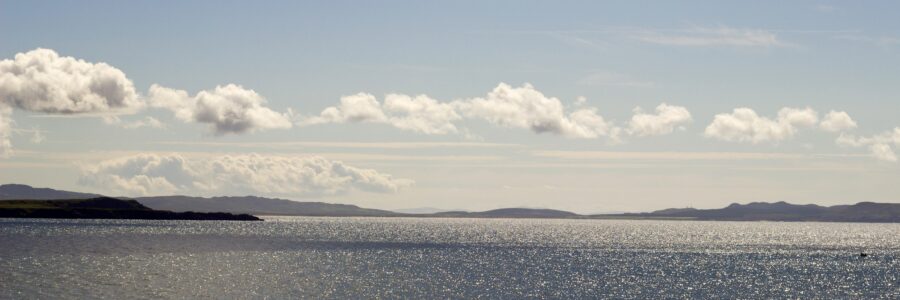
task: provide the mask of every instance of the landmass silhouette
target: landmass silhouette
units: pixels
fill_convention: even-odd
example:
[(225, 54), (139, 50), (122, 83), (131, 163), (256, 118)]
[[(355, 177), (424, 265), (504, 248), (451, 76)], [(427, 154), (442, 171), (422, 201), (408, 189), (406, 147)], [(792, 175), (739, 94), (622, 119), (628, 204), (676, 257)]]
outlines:
[(307, 202), (252, 196), (205, 197), (175, 196), (139, 197), (135, 198), (121, 197), (108, 198), (101, 195), (34, 187), (18, 184), (0, 185), (0, 200), (20, 200), (18, 205), (23, 205), (22, 201), (44, 200), (48, 203), (60, 200), (100, 198), (127, 201), (130, 205), (137, 204), (149, 210), (202, 213), (221, 213), (255, 215), (359, 217), (432, 217), (455, 218), (548, 218), (571, 219), (641, 219), (674, 220), (741, 221), (808, 221), (831, 222), (900, 222), (900, 203), (885, 203), (861, 202), (850, 205), (823, 206), (811, 204), (799, 205), (782, 202), (769, 203), (757, 202), (746, 204), (732, 204), (724, 208), (714, 209), (674, 208), (642, 213), (598, 214), (585, 215), (561, 210), (530, 208), (504, 208), (479, 212), (451, 211), (428, 213), (403, 213), (384, 210), (364, 208), (353, 205), (316, 202)]

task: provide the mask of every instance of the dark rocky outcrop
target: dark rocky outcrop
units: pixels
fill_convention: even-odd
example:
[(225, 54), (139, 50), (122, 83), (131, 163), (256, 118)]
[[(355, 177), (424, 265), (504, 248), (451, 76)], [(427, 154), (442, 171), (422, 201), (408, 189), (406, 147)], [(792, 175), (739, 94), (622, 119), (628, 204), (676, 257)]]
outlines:
[(69, 219), (135, 219), (158, 220), (228, 220), (257, 221), (261, 219), (250, 215), (244, 214), (183, 212), (175, 212), (150, 209), (134, 200), (127, 200), (105, 197), (77, 200), (6, 200), (0, 201), (0, 218), (46, 218)]

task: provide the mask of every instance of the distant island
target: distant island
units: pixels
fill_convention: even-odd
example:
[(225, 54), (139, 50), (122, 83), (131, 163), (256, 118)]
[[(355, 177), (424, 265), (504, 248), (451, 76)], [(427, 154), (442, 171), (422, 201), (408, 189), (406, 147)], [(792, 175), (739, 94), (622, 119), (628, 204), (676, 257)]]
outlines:
[(599, 215), (590, 216), (597, 218), (653, 219), (678, 219), (724, 221), (810, 221), (833, 222), (878, 222), (891, 223), (900, 222), (900, 204), (894, 203), (885, 203), (863, 202), (851, 205), (822, 206), (810, 204), (806, 205), (798, 205), (782, 202), (772, 203), (757, 202), (746, 204), (732, 204), (722, 209), (696, 209), (690, 208), (668, 209), (645, 213), (634, 213)]
[(247, 214), (215, 213), (180, 212), (154, 210), (149, 208), (134, 200), (127, 200), (105, 197), (77, 200), (0, 200), (0, 218), (42, 218), (65, 219), (134, 219), (157, 220), (227, 220), (250, 221), (261, 221), (257, 217)]
[[(441, 218), (545, 218), (568, 219), (643, 219), (668, 220), (749, 221), (808, 221), (831, 222), (874, 222), (893, 223), (900, 222), (900, 203), (885, 203), (863, 202), (851, 205), (822, 206), (816, 205), (797, 205), (784, 202), (766, 203), (733, 204), (720, 209), (675, 208), (643, 213), (599, 214), (583, 215), (561, 210), (526, 208), (505, 208), (479, 212), (451, 211), (428, 213), (403, 213), (385, 210), (362, 208), (354, 205), (299, 201), (251, 196), (231, 197), (158, 196), (130, 198), (122, 197), (105, 199), (129, 201), (151, 211), (163, 211), (159, 213), (185, 213), (196, 218), (203, 214), (219, 216), (234, 214), (243, 215), (321, 216), (338, 217), (418, 217)], [(69, 199), (95, 199), (103, 195), (64, 191), (46, 188), (36, 188), (19, 184), (0, 185), (0, 200), (14, 200), (34, 202), (41, 199), (44, 204)]]

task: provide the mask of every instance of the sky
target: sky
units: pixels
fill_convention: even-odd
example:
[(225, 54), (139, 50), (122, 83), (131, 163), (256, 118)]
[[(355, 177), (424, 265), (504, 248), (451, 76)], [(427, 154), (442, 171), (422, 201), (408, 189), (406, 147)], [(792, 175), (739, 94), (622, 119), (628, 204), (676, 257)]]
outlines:
[(829, 205), (868, 201), (900, 203), (900, 84), (900, 22), (893, 14), (900, 4), (893, 1), (764, 1), (724, 3), (720, 1), (368, 1), (286, 2), (213, 1), (0, 1), (0, 183), (17, 183), (118, 196), (181, 195), (255, 195), (388, 209), (421, 208), (484, 210), (505, 207), (553, 208), (583, 213), (646, 211), (671, 207), (716, 208), (736, 202), (775, 201)]

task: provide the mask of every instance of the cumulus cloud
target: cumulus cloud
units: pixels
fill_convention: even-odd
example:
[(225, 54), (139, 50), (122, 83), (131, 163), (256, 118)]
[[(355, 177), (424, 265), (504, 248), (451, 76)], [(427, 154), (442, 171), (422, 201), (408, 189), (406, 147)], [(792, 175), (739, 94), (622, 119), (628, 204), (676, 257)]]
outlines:
[(770, 31), (757, 29), (745, 29), (726, 27), (719, 27), (711, 28), (699, 27), (685, 30), (662, 31), (648, 30), (638, 31), (631, 34), (631, 38), (641, 41), (656, 44), (672, 46), (697, 47), (729, 46), (736, 47), (767, 47), (786, 46), (786, 44), (779, 40), (776, 34)]
[(461, 118), (452, 105), (447, 103), (442, 103), (425, 95), (412, 96), (400, 94), (389, 94), (385, 97), (384, 104), (380, 103), (374, 95), (366, 93), (361, 93), (353, 95), (341, 97), (339, 105), (326, 108), (317, 116), (308, 118), (300, 122), (301, 125), (308, 125), (330, 123), (353, 123), (366, 122), (387, 124), (399, 129), (425, 134), (444, 134), (459, 133), (458, 128), (452, 123)]
[(842, 134), (837, 138), (836, 143), (839, 145), (849, 147), (867, 147), (874, 158), (885, 161), (896, 162), (898, 159), (893, 148), (900, 147), (900, 126), (890, 131), (885, 132), (868, 137), (859, 137), (847, 134)]
[(336, 195), (354, 191), (364, 191), (386, 193), (396, 192), (413, 184), (413, 180), (398, 178), (370, 169), (359, 168), (347, 165), (342, 162), (328, 160), (321, 157), (291, 157), (251, 155), (228, 155), (198, 159), (189, 159), (176, 154), (143, 154), (104, 161), (92, 166), (84, 166), (80, 184), (99, 187), (135, 196), (181, 193), (194, 194), (236, 195), (254, 194), (295, 197)]
[(309, 118), (303, 122), (305, 124), (341, 123), (352, 122), (385, 122), (387, 118), (380, 104), (374, 95), (366, 93), (358, 93), (358, 94), (341, 97), (339, 106), (334, 106), (324, 109), (319, 116)]
[(132, 82), (120, 70), (105, 63), (92, 63), (66, 56), (61, 56), (51, 49), (39, 49), (16, 54), (14, 58), (0, 61), (0, 101), (10, 106), (28, 111), (52, 114), (108, 114), (134, 111), (144, 105), (139, 99)]
[(385, 97), (384, 109), (390, 113), (390, 123), (397, 128), (407, 130), (429, 134), (439, 134), (458, 133), (458, 128), (452, 123), (462, 118), (455, 110), (452, 104), (445, 103), (441, 103), (436, 100), (424, 95), (414, 96), (416, 97), (400, 94), (390, 94)]
[(848, 113), (841, 111), (840, 112), (832, 110), (827, 114), (820, 124), (820, 128), (826, 131), (831, 132), (840, 132), (856, 128), (858, 124), (850, 117)]
[(732, 113), (717, 114), (711, 124), (705, 128), (704, 136), (726, 141), (758, 143), (767, 142), (778, 142), (793, 137), (799, 129), (815, 127), (818, 122), (818, 114), (812, 108), (784, 108), (779, 111), (778, 116), (775, 120), (760, 116), (753, 110), (749, 108), (735, 108)]
[(685, 129), (682, 126), (692, 121), (691, 113), (686, 108), (679, 106), (673, 106), (663, 103), (655, 108), (656, 114), (652, 114), (644, 113), (640, 107), (636, 108), (627, 130), (629, 134), (640, 136), (646, 136), (663, 135), (671, 133), (677, 128)]
[(874, 144), (869, 146), (870, 151), (875, 158), (882, 160), (891, 162), (895, 162), (898, 160), (896, 155), (893, 150), (889, 145), (885, 144)]
[[(136, 92), (132, 81), (120, 70), (105, 63), (93, 63), (67, 56), (61, 56), (53, 50), (40, 48), (30, 51), (16, 54), (13, 59), (0, 60), (0, 157), (7, 157), (12, 151), (10, 137), (12, 130), (11, 110), (16, 109), (45, 114), (70, 115), (103, 115), (107, 116), (126, 113), (134, 113), (145, 105)], [(36, 132), (33, 141), (42, 141), (43, 137), (40, 132)]]
[(514, 87), (502, 82), (485, 97), (458, 101), (455, 104), (466, 117), (483, 119), (493, 124), (506, 127), (529, 129), (537, 133), (551, 133), (576, 138), (593, 138), (615, 135), (619, 130), (596, 113), (596, 108), (583, 108), (567, 114), (564, 106), (560, 100), (554, 97), (548, 97), (529, 84), (525, 84), (520, 87)]
[(171, 110), (177, 118), (185, 122), (192, 122), (209, 124), (213, 133), (217, 135), (236, 134), (272, 129), (292, 128), (291, 112), (285, 113), (276, 112), (265, 106), (266, 100), (253, 90), (245, 89), (238, 85), (230, 84), (223, 86), (218, 86), (214, 89), (201, 91), (191, 97), (186, 91), (167, 88), (155, 84), (150, 87), (148, 96), (151, 106)]
[[(479, 119), (500, 127), (528, 129), (536, 133), (556, 134), (572, 138), (591, 139), (605, 137), (613, 142), (619, 142), (624, 130), (601, 116), (596, 108), (587, 106), (585, 97), (578, 97), (572, 108), (568, 109), (558, 98), (546, 96), (528, 83), (517, 87), (501, 83), (484, 97), (467, 98), (442, 102), (424, 95), (414, 96), (399, 94), (388, 94), (382, 104), (374, 95), (363, 93), (342, 97), (339, 105), (326, 108), (318, 115), (303, 119), (298, 123), (305, 126), (317, 124), (363, 122), (387, 124), (400, 129), (426, 134), (442, 134), (467, 133), (466, 128), (461, 128), (455, 124), (464, 119)], [(656, 108), (656, 114), (648, 114), (637, 110), (627, 133), (636, 136), (646, 136), (667, 134), (691, 121), (691, 114), (683, 107), (663, 104)]]

